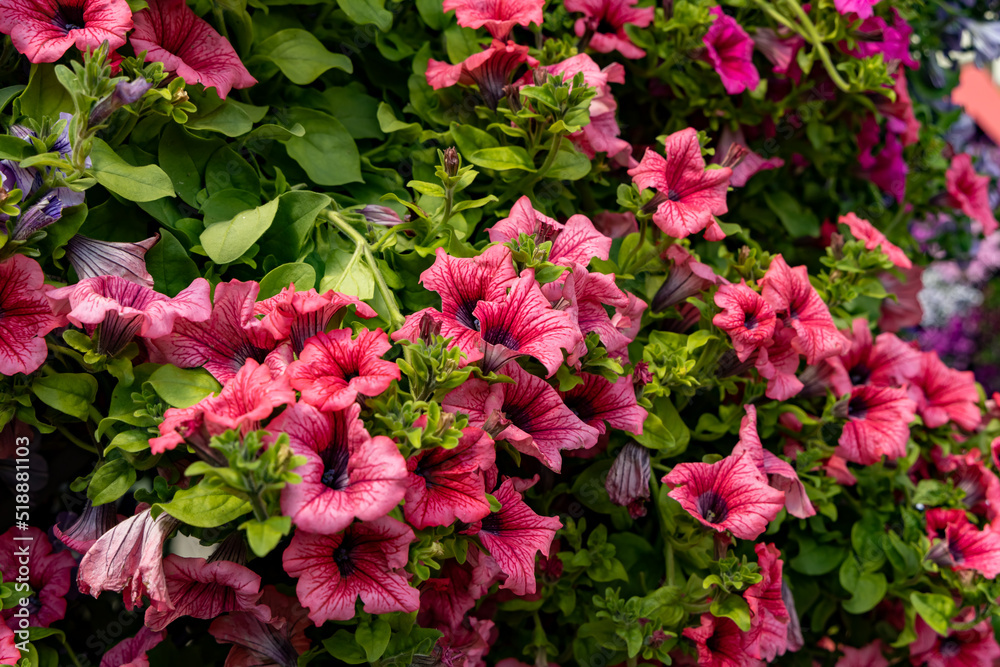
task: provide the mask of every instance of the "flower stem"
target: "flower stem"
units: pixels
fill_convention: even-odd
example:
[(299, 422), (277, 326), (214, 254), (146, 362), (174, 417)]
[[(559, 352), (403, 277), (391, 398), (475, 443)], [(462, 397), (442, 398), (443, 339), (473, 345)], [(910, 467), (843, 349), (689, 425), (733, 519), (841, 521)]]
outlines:
[(805, 33), (804, 37), (811, 42), (821, 59), (830, 77), (838, 87), (845, 92), (850, 92), (851, 87), (839, 74), (834, 65), (827, 49), (810, 18), (797, 0), (785, 0), (785, 2), (800, 21)]
[(540, 168), (535, 172), (526, 176), (509, 186), (500, 199), (501, 202), (506, 201), (519, 194), (527, 194), (535, 184), (541, 180), (553, 166), (558, 156), (559, 149), (564, 138), (562, 134), (555, 134), (551, 143), (545, 160)]
[(70, 646), (65, 636), (66, 635), (60, 635), (60, 639), (71, 661), (75, 667), (82, 667), (76, 655)]

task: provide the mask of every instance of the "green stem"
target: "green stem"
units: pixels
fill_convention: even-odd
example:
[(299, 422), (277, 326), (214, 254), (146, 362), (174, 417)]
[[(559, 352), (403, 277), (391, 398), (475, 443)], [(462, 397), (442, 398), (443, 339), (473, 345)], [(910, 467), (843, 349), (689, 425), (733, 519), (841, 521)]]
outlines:
[(838, 87), (845, 92), (850, 92), (850, 85), (843, 79), (835, 68), (829, 53), (826, 48), (814, 25), (802, 7), (798, 0), (784, 0), (800, 21), (807, 40), (811, 42), (823, 62), (824, 66), (831, 78)]
[(666, 580), (668, 586), (674, 586), (675, 582), (674, 550), (672, 543), (669, 538), (667, 538), (666, 559)]
[(527, 194), (536, 183), (541, 180), (554, 164), (558, 156), (558, 152), (564, 137), (562, 134), (555, 134), (551, 143), (546, 159), (540, 168), (535, 172), (517, 181), (506, 189), (503, 195), (500, 199), (500, 203), (506, 201), (520, 194)]
[(799, 32), (795, 25), (773, 7), (770, 3), (765, 0), (755, 0), (756, 4), (769, 16), (774, 20), (784, 26), (796, 32)]
[(443, 210), (441, 220), (430, 229), (424, 239), (424, 245), (426, 245), (434, 239), (440, 230), (446, 226), (451, 217), (454, 200), (454, 189), (450, 187), (445, 188), (445, 201)]
[(75, 445), (87, 451), (97, 454), (98, 452), (96, 447), (87, 443), (70, 433), (66, 427), (61, 425), (56, 427), (57, 429), (64, 437)]
[(269, 517), (267, 510), (259, 491), (250, 495), (250, 501), (254, 516), (257, 521), (262, 523), (267, 521)]
[(66, 635), (60, 635), (60, 639), (70, 659), (75, 667), (82, 667), (76, 655), (70, 646), (65, 636)]

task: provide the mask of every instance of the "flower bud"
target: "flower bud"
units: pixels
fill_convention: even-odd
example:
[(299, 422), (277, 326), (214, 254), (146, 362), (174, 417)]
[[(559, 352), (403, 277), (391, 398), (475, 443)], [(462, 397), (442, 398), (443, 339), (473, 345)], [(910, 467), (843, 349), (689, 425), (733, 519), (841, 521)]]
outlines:
[(651, 471), (649, 450), (633, 441), (623, 447), (609, 470), (605, 484), (611, 500), (614, 504), (627, 507), (632, 518), (640, 518), (646, 514), (645, 502), (650, 496), (649, 482)]
[(450, 147), (444, 150), (444, 157), (443, 164), (445, 172), (448, 176), (453, 177), (457, 175), (460, 165), (460, 159), (457, 151), (454, 147)]
[(495, 439), (511, 424), (510, 420), (506, 418), (505, 414), (499, 410), (493, 410), (486, 420), (482, 428), (493, 438)]
[(92, 110), (88, 122), (90, 126), (98, 126), (107, 120), (113, 112), (140, 99), (145, 93), (153, 87), (152, 83), (143, 78), (139, 78), (133, 81), (119, 82), (112, 93), (97, 104)]
[(524, 107), (521, 103), (519, 90), (515, 86), (508, 84), (503, 87), (503, 92), (508, 104), (508, 108), (515, 113), (520, 111)]
[(392, 209), (386, 206), (378, 205), (367, 205), (360, 211), (369, 223), (390, 227), (401, 224), (403, 222), (397, 213)]
[(419, 335), (421, 340), (427, 345), (431, 345), (435, 337), (439, 335), (441, 330), (441, 322), (437, 320), (429, 314), (424, 313), (419, 324)]

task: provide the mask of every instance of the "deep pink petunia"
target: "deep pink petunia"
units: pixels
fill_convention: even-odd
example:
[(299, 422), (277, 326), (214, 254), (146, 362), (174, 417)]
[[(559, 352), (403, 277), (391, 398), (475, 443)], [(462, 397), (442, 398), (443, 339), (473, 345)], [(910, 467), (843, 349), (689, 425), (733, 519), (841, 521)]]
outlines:
[(14, 632), (5, 621), (0, 621), (0, 664), (13, 665), (17, 665), (21, 658), (21, 654), (17, 647), (17, 643)]
[(885, 137), (884, 146), (876, 148), (878, 144), (878, 128), (876, 123), (873, 128), (874, 134), (865, 134), (864, 129), (858, 137), (859, 146), (868, 149), (874, 148), (878, 152), (868, 160), (863, 159), (865, 155), (859, 156), (859, 163), (863, 169), (863, 174), (873, 183), (885, 192), (891, 194), (898, 202), (902, 202), (905, 196), (907, 176), (909, 172), (909, 166), (906, 162), (903, 155), (903, 144), (896, 133), (888, 133)]
[(826, 305), (809, 280), (806, 266), (789, 267), (780, 253), (773, 257), (770, 267), (761, 281), (763, 298), (768, 302), (783, 321), (795, 331), (794, 345), (805, 357), (808, 364), (812, 365), (823, 359), (842, 353), (849, 348), (849, 342), (837, 329)]
[(909, 647), (911, 664), (927, 667), (975, 667), (994, 664), (995, 659), (1000, 658), (1000, 646), (998, 646), (990, 620), (986, 619), (969, 630), (950, 630), (946, 636), (939, 635), (918, 616), (915, 627), (917, 638)]
[(746, 414), (741, 421), (739, 442), (733, 450), (731, 455), (738, 456), (746, 451), (756, 467), (766, 478), (770, 486), (784, 493), (784, 505), (791, 515), (804, 519), (817, 514), (803, 486), (794, 467), (768, 450), (764, 449), (757, 431), (757, 414), (755, 405), (745, 405)]
[(910, 378), (909, 396), (916, 402), (918, 412), (928, 428), (937, 428), (951, 422), (970, 432), (979, 426), (982, 418), (979, 406), (979, 394), (972, 371), (960, 371), (950, 368), (941, 361), (936, 351), (922, 353), (920, 367), (917, 373)]
[(449, 526), (457, 520), (468, 524), (480, 520), (490, 513), (490, 505), (486, 497), (483, 471), (491, 469), (495, 462), (495, 452), (492, 439), (479, 428), (469, 427), (464, 430), (457, 446), (451, 449), (439, 448), (419, 451), (407, 461), (408, 481), (403, 509), (406, 521), (419, 530), (432, 526)]
[[(772, 64), (774, 73), (787, 76), (797, 85), (799, 84), (803, 73), (797, 61), (797, 55), (799, 51), (806, 43), (804, 38), (790, 31), (779, 32), (769, 28), (757, 27), (752, 37), (755, 46), (765, 57)], [(772, 162), (781, 158), (771, 158)]]
[(470, 528), (469, 532), (475, 534), (497, 564), (503, 574), (507, 575), (500, 588), (509, 590), (516, 595), (521, 596), (534, 593), (536, 589), (535, 572), (535, 555), (539, 552), (547, 558), (556, 533), (563, 525), (557, 517), (547, 517), (536, 514), (524, 501), (521, 493), (515, 487), (516, 480), (507, 477), (493, 493), (501, 508)]
[(732, 341), (733, 347), (740, 361), (746, 361), (753, 352), (766, 345), (774, 334), (776, 323), (776, 316), (772, 307), (755, 291), (746, 285), (745, 279), (738, 285), (734, 284), (724, 285), (716, 292), (714, 299), (715, 304), (724, 310), (713, 318), (712, 323), (727, 333)]
[(765, 396), (775, 400), (786, 400), (796, 395), (804, 388), (804, 384), (795, 374), (799, 364), (799, 353), (794, 344), (797, 338), (795, 330), (785, 325), (783, 319), (778, 319), (775, 324), (775, 334), (769, 345), (759, 348), (755, 363), (755, 367), (762, 377), (768, 380)]
[(266, 622), (250, 612), (232, 612), (213, 620), (208, 632), (220, 643), (228, 643), (233, 645), (223, 667), (290, 667), (297, 664), (298, 657), (308, 651), (311, 643), (304, 631), (311, 625), (307, 612), (294, 597), (285, 596), (270, 584), (263, 588), (259, 602), (271, 610), (271, 619)]
[(909, 439), (909, 424), (914, 418), (916, 405), (907, 395), (907, 389), (866, 385), (853, 388), (849, 399), (842, 406), (847, 421), (838, 442), (836, 453), (849, 461), (865, 465), (875, 464), (884, 456), (891, 460), (906, 455), (906, 446)]
[(858, 58), (866, 58), (881, 53), (886, 62), (896, 61), (904, 66), (914, 70), (918, 68), (919, 64), (910, 54), (911, 38), (913, 29), (895, 7), (891, 7), (892, 23), (890, 24), (882, 17), (873, 15), (863, 21), (857, 30), (857, 49), (847, 52)]
[(74, 43), (79, 51), (95, 50), (106, 40), (113, 51), (125, 44), (125, 34), (133, 28), (132, 13), (126, 0), (0, 0), (0, 32), (10, 35), (15, 48), (33, 63), (56, 62)]
[(352, 296), (330, 290), (320, 295), (316, 290), (295, 291), (294, 285), (284, 289), (275, 296), (256, 303), (254, 307), (254, 314), (263, 316), (261, 320), (264, 327), (278, 340), (290, 339), (294, 353), (301, 354), (307, 340), (317, 334), (327, 331), (330, 325), (339, 326), (349, 305), (354, 305), (356, 314), (364, 318), (371, 318), (377, 315), (376, 311), (362, 301)]
[[(556, 281), (542, 286), (542, 292), (555, 309), (566, 311), (584, 336), (595, 331), (610, 354), (628, 354), (626, 349), (635, 335), (627, 335), (616, 323), (614, 318), (608, 314), (608, 308), (615, 308), (617, 313), (632, 306), (632, 298), (616, 286), (614, 275), (590, 272), (582, 265), (574, 263), (562, 281)], [(571, 366), (587, 353), (586, 343), (581, 337), (568, 360)]]
[(912, 268), (912, 263), (903, 250), (888, 241), (884, 234), (879, 231), (867, 220), (860, 218), (852, 212), (839, 218), (839, 224), (846, 225), (857, 240), (864, 242), (866, 249), (870, 251), (878, 249), (888, 256), (894, 265), (904, 269)]
[(448, 560), (442, 566), (437, 576), (424, 581), (420, 587), (420, 610), (417, 620), (422, 627), (432, 627), (441, 630), (457, 630), (468, 617), (477, 600), (484, 596), (492, 585), (498, 580), (500, 573), (493, 559), (474, 548), (468, 551), (465, 563), (461, 564), (454, 560)]
[(66, 321), (54, 315), (50, 302), (45, 298), (44, 273), (36, 261), (23, 255), (15, 255), (0, 264), (0, 313), (4, 313), (0, 320), (0, 375), (12, 376), (18, 373), (32, 373), (44, 363), (48, 353), (44, 335)]
[(385, 515), (403, 499), (407, 484), (406, 463), (394, 442), (385, 436), (370, 437), (359, 417), (360, 405), (354, 404), (344, 411), (325, 413), (310, 405), (300, 402), (285, 411), (268, 426), (270, 433), (287, 433), (292, 451), (308, 460), (295, 471), (302, 477), (302, 483), (286, 485), (281, 492), (282, 513), (290, 517), (299, 528), (315, 533), (332, 534), (341, 531), (357, 518), (367, 522)]
[(534, 237), (538, 243), (548, 240), (552, 242), (549, 259), (552, 263), (567, 266), (574, 262), (585, 266), (594, 258), (608, 260), (611, 244), (611, 239), (600, 233), (585, 215), (573, 215), (566, 223), (561, 223), (535, 210), (527, 196), (523, 196), (511, 207), (510, 216), (499, 221), (488, 230), (490, 241), (497, 243), (517, 240), (520, 234)]
[(245, 566), (226, 560), (207, 561), (203, 558), (186, 558), (173, 553), (163, 559), (163, 570), (169, 595), (173, 606), (168, 610), (147, 609), (144, 619), (145, 626), (155, 631), (161, 631), (176, 619), (185, 616), (202, 619), (213, 619), (227, 612), (249, 612), (265, 622), (270, 619), (271, 613), (268, 607), (259, 603), (261, 578)]
[(847, 646), (840, 646), (843, 656), (837, 662), (835, 667), (889, 667), (889, 663), (885, 656), (885, 648), (880, 640), (877, 639), (866, 646), (860, 648), (856, 648)]
[(107, 503), (95, 507), (88, 498), (82, 511), (75, 521), (63, 530), (57, 525), (53, 526), (53, 535), (71, 549), (79, 553), (83, 554), (102, 536), (120, 522), (113, 503)]
[(706, 611), (700, 616), (700, 627), (686, 627), (681, 635), (694, 643), (698, 654), (697, 664), (701, 667), (761, 667), (764, 663), (750, 654), (748, 643), (748, 638), (731, 619), (724, 617), (716, 617)]
[(351, 329), (339, 329), (326, 333), (320, 332), (307, 341), (298, 359), (289, 365), (286, 372), (294, 389), (301, 391), (302, 400), (325, 411), (343, 410), (355, 402), (359, 394), (365, 396), (376, 396), (387, 390), (393, 380), (399, 380), (401, 376), (400, 368), (393, 362), (385, 361), (381, 358), (392, 346), (386, 334), (380, 329), (373, 330), (361, 329), (353, 339)]
[(892, 102), (885, 95), (877, 105), (878, 112), (886, 118), (886, 131), (897, 134), (903, 147), (914, 144), (919, 140), (920, 122), (916, 119), (904, 69), (899, 69), (894, 75), (895, 84), (891, 87), (897, 98)]
[(248, 88), (256, 83), (227, 39), (216, 32), (209, 23), (197, 16), (184, 0), (149, 0), (147, 7), (134, 15), (135, 29), (129, 40), (137, 54), (146, 50), (145, 62), (161, 62), (166, 70), (183, 78), (187, 84), (201, 83), (207, 88), (215, 87), (222, 100), (226, 98), (232, 88)]
[(645, 51), (634, 45), (626, 33), (623, 26), (630, 24), (640, 27), (646, 27), (652, 22), (654, 15), (654, 7), (636, 7), (637, 0), (565, 0), (564, 4), (567, 11), (582, 13), (583, 17), (576, 20), (574, 29), (577, 36), (586, 39), (589, 34), (588, 47), (601, 53), (609, 53), (617, 51), (627, 58), (634, 59), (645, 57)]
[(688, 298), (696, 296), (714, 286), (728, 282), (716, 273), (711, 267), (696, 260), (692, 254), (680, 245), (675, 244), (670, 246), (664, 254), (663, 259), (668, 260), (670, 265), (667, 277), (652, 299), (651, 308), (656, 313), (685, 302)]
[(703, 524), (719, 532), (729, 530), (737, 538), (753, 540), (765, 530), (769, 521), (775, 518), (785, 502), (784, 493), (768, 486), (765, 476), (758, 471), (749, 452), (738, 455), (731, 455), (713, 464), (701, 463), (680, 463), (661, 481), (673, 487), (668, 495), (679, 502), (684, 509)]
[[(729, 184), (734, 187), (744, 187), (752, 176), (761, 171), (777, 169), (784, 165), (784, 159), (775, 156), (765, 157), (752, 151), (747, 147), (745, 137), (741, 128), (735, 132), (727, 125), (723, 130), (716, 149), (716, 154), (712, 162), (726, 166), (730, 166), (732, 173)], [(735, 165), (730, 165), (726, 159), (731, 154), (737, 156), (739, 160)]]
[(641, 191), (652, 187), (657, 193), (648, 206), (654, 205), (653, 222), (669, 236), (683, 238), (703, 230), (707, 240), (721, 240), (725, 235), (713, 217), (727, 212), (726, 195), (731, 170), (727, 168), (706, 169), (696, 129), (688, 128), (669, 135), (666, 140), (664, 157), (648, 148), (639, 164), (627, 172)]
[(749, 606), (751, 618), (751, 627), (750, 634), (753, 638), (753, 657), (765, 660), (769, 664), (788, 650), (788, 628), (791, 618), (782, 596), (782, 572), (783, 562), (780, 558), (781, 554), (774, 544), (756, 543), (754, 547), (762, 580), (748, 587), (744, 593), (744, 597)]
[(545, 0), (443, 0), (443, 12), (455, 10), (458, 24), (463, 27), (475, 29), (485, 27), (495, 39), (505, 40), (515, 25), (528, 26), (532, 24), (542, 25), (543, 19), (542, 8)]
[(723, 13), (722, 8), (717, 6), (712, 8), (710, 13), (716, 17), (703, 39), (706, 50), (706, 57), (720, 77), (728, 94), (735, 95), (747, 90), (754, 91), (760, 82), (760, 76), (752, 60), (754, 44), (749, 35), (735, 19)]
[(923, 267), (915, 266), (909, 270), (904, 272), (901, 279), (890, 273), (881, 274), (880, 279), (886, 292), (897, 299), (887, 298), (882, 301), (880, 312), (879, 328), (887, 332), (897, 332), (903, 329), (919, 325), (923, 317), (923, 311), (918, 295), (923, 288), (922, 279)]
[(989, 199), (990, 178), (985, 175), (978, 175), (974, 170), (970, 156), (964, 152), (953, 157), (949, 168), (946, 172), (946, 186), (953, 206), (959, 209), (982, 226), (984, 235), (988, 235), (1000, 228), (993, 212)]
[(461, 63), (453, 65), (430, 58), (426, 72), (427, 83), (435, 90), (454, 86), (458, 84), (465, 86), (476, 85), (487, 106), (495, 108), (499, 100), (504, 97), (504, 87), (510, 83), (515, 73), (522, 64), (536, 65), (537, 61), (528, 54), (528, 47), (515, 44), (511, 41), (505, 42), (494, 38), (491, 45), (481, 52), (473, 54)]
[(933, 508), (928, 510), (926, 514), (928, 536), (934, 543), (927, 555), (927, 559), (955, 571), (968, 570), (979, 572), (988, 579), (994, 579), (1000, 572), (1000, 535), (989, 524), (980, 530), (970, 522), (962, 510), (949, 510)]
[(862, 318), (858, 318), (853, 321), (851, 331), (847, 333), (852, 345), (843, 355), (826, 360), (834, 370), (829, 380), (837, 396), (849, 393), (854, 386), (869, 384), (876, 386), (900, 386), (919, 372), (922, 354), (892, 333), (882, 333), (873, 341), (868, 322)]
[(447, 629), (438, 640), (434, 647), (435, 656), (440, 651), (440, 660), (442, 665), (468, 666), (482, 666), (486, 664), (484, 658), (489, 653), (492, 641), (498, 636), (493, 620), (470, 617), (463, 621), (461, 625), (454, 629)]
[(164, 511), (154, 521), (148, 508), (121, 522), (106, 533), (87, 551), (80, 563), (77, 583), (81, 593), (97, 596), (104, 591), (121, 592), (126, 610), (141, 605), (143, 596), (148, 596), (151, 609), (169, 610), (173, 607), (168, 591), (163, 568), (163, 545), (179, 523)]
[(982, 452), (974, 448), (962, 454), (945, 455), (937, 446), (931, 453), (931, 459), (939, 472), (952, 481), (956, 489), (964, 490), (963, 504), (973, 513), (985, 516), (991, 523), (995, 523), (1000, 516), (1000, 480), (995, 473), (988, 469), (982, 459)]
[(409, 585), (406, 573), (401, 569), (408, 563), (408, 546), (414, 539), (414, 531), (398, 520), (386, 516), (375, 520), (350, 524), (343, 533), (327, 536), (297, 530), (283, 556), (284, 571), (298, 580), (296, 591), (299, 601), (310, 610), (309, 617), (318, 625), (328, 620), (348, 620), (354, 617), (356, 600), (360, 597), (367, 613), (382, 614), (400, 611), (406, 613), (418, 611), (420, 593)]
[(834, 4), (838, 12), (845, 16), (852, 13), (856, 14), (859, 19), (867, 19), (873, 15), (873, 7), (881, 0), (835, 0)]
[(519, 451), (539, 459), (545, 465), (556, 472), (561, 470), (561, 450), (587, 449), (597, 443), (599, 431), (576, 416), (563, 402), (556, 390), (542, 379), (528, 373), (515, 364), (510, 364), (504, 370), (515, 382), (490, 384), (482, 380), (472, 378), (446, 396), (441, 406), (447, 411), (468, 414), (471, 426), (483, 427), (495, 412), (500, 412), (511, 423), (494, 437), (498, 440), (506, 440)]
[(149, 661), (146, 654), (162, 642), (166, 634), (162, 631), (155, 632), (146, 627), (141, 627), (135, 636), (124, 639), (106, 652), (102, 658), (99, 667), (149, 667)]
[(607, 432), (608, 427), (636, 434), (642, 434), (643, 425), (648, 412), (637, 404), (632, 378), (628, 375), (622, 376), (613, 383), (601, 376), (585, 373), (580, 373), (583, 382), (564, 392), (560, 392), (563, 403), (579, 418), (587, 424), (595, 428), (602, 434)]
[(163, 421), (159, 425), (160, 436), (149, 440), (152, 454), (158, 454), (174, 449), (185, 441), (205, 456), (211, 451), (209, 445), (211, 438), (230, 430), (237, 430), (244, 434), (258, 429), (261, 422), (280, 406), (295, 403), (295, 393), (289, 385), (288, 379), (285, 375), (272, 380), (271, 370), (249, 358), (244, 365), (217, 395), (211, 394), (194, 405), (187, 408), (170, 408), (165, 412)]
[[(27, 605), (29, 626), (39, 628), (46, 628), (65, 617), (67, 606), (66, 596), (71, 586), (71, 572), (76, 563), (70, 551), (53, 552), (47, 533), (34, 526), (24, 529), (12, 527), (0, 536), (0, 568), (5, 582), (10, 583), (27, 569), (26, 578), (18, 580), (27, 582), (32, 592)], [(2, 618), (8, 622), (15, 614), (14, 607), (2, 610)]]
[(595, 226), (600, 232), (613, 239), (627, 236), (629, 234), (638, 232), (638, 224), (634, 213), (629, 211), (625, 212), (605, 211), (595, 215), (593, 221)]
[(80, 280), (108, 275), (122, 277), (148, 288), (154, 288), (154, 280), (146, 268), (145, 255), (161, 239), (159, 234), (139, 242), (110, 242), (89, 238), (76, 233), (67, 243), (65, 249), (67, 259)]

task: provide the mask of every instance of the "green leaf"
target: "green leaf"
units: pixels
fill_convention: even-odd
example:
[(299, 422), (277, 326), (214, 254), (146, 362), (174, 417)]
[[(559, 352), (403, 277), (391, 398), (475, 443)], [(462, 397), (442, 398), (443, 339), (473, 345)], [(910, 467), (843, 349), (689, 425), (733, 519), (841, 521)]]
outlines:
[(240, 529), (245, 530), (248, 542), (255, 555), (259, 557), (264, 557), (276, 547), (282, 538), (291, 531), (291, 518), (286, 516), (273, 516), (262, 522), (255, 520), (247, 521), (240, 525)]
[(258, 207), (260, 203), (260, 196), (248, 191), (234, 189), (227, 189), (216, 192), (208, 197), (201, 206), (204, 222), (201, 229), (196, 233), (200, 235), (204, 228), (218, 222), (228, 221), (240, 213)]
[(31, 390), (43, 403), (59, 411), (82, 420), (86, 420), (91, 406), (96, 397), (98, 386), (96, 378), (88, 373), (60, 373), (51, 375), (37, 377), (32, 384)]
[(374, 24), (383, 32), (388, 31), (392, 24), (393, 14), (384, 8), (385, 0), (338, 0), (339, 6), (355, 24), (361, 25)]
[(779, 218), (792, 238), (815, 237), (820, 234), (820, 226), (818, 218), (810, 209), (804, 207), (789, 193), (785, 191), (764, 193), (764, 199), (768, 206)]
[(233, 99), (221, 100), (214, 88), (201, 91), (190, 87), (186, 89), (192, 101), (198, 108), (198, 112), (188, 118), (186, 125), (187, 129), (213, 131), (232, 137), (240, 136), (250, 131), (255, 123), (260, 122), (267, 113), (267, 108), (241, 103)]
[(710, 606), (710, 611), (713, 616), (721, 618), (723, 617), (732, 619), (740, 629), (745, 632), (749, 631), (751, 622), (749, 606), (742, 596), (730, 594), (718, 599), (713, 600)]
[(954, 601), (950, 596), (940, 594), (915, 592), (910, 594), (910, 601), (916, 611), (933, 630), (940, 635), (947, 636), (949, 621), (956, 613)]
[(296, 85), (308, 85), (323, 73), (332, 68), (340, 69), (348, 73), (353, 71), (352, 63), (346, 55), (332, 53), (309, 31), (298, 29), (286, 29), (273, 34), (257, 46), (256, 54), (272, 61)]
[(13, 135), (0, 135), (0, 159), (5, 159), (19, 161), (28, 155), (31, 147), (27, 142)]
[(153, 164), (139, 167), (132, 166), (119, 156), (102, 140), (95, 138), (91, 155), (94, 174), (98, 182), (110, 191), (132, 201), (141, 202), (149, 202), (165, 197), (173, 197), (175, 193), (169, 176), (158, 166)]
[(157, 291), (172, 297), (191, 284), (199, 275), (197, 266), (184, 247), (171, 232), (161, 227), (160, 232), (160, 239), (145, 255), (146, 268), (154, 280), (154, 286)]
[(7, 104), (21, 93), (27, 86), (22, 85), (13, 85), (0, 89), (0, 113), (6, 108)]
[(251, 507), (248, 501), (217, 485), (203, 481), (191, 488), (179, 490), (170, 502), (158, 506), (179, 520), (192, 526), (204, 528), (216, 527), (233, 520), (249, 512)]
[(271, 225), (259, 241), (260, 245), (280, 262), (293, 262), (299, 259), (300, 250), (315, 226), (317, 217), (332, 202), (328, 196), (310, 191), (291, 191), (279, 196), (279, 206)]
[(564, 141), (550, 170), (545, 174), (546, 178), (575, 181), (584, 177), (591, 171), (591, 160), (585, 155), (579, 151), (568, 141)]
[(261, 191), (260, 178), (256, 170), (241, 156), (228, 146), (223, 146), (212, 155), (206, 166), (205, 175), (205, 187), (210, 195), (227, 189), (234, 189), (249, 192), (259, 197)]
[(285, 145), (288, 153), (303, 169), (312, 181), (320, 185), (331, 186), (363, 181), (360, 170), (360, 157), (353, 138), (341, 122), (329, 114), (309, 109), (294, 108), (289, 111), (287, 122), (301, 124), (305, 130), (305, 136), (290, 138)]
[(531, 172), (536, 171), (530, 156), (524, 148), (516, 146), (500, 146), (496, 147), (479, 149), (468, 156), (471, 162), (481, 167), (499, 170), (519, 169)]
[(834, 569), (839, 565), (847, 554), (847, 549), (841, 546), (833, 545), (820, 545), (808, 538), (802, 538), (800, 542), (800, 553), (790, 561), (790, 566), (796, 571), (806, 575), (815, 576), (826, 574)]
[(44, 117), (57, 118), (60, 112), (72, 112), (74, 107), (71, 95), (59, 81), (55, 73), (55, 66), (51, 64), (32, 64), (28, 85), (17, 99), (14, 109), (14, 116), (23, 115), (36, 119), (40, 119)]
[(383, 655), (391, 637), (391, 628), (388, 622), (381, 616), (373, 616), (371, 624), (359, 624), (355, 634), (355, 641), (364, 649), (369, 663), (374, 663)]
[(188, 369), (182, 369), (172, 365), (164, 365), (152, 373), (148, 380), (158, 395), (171, 406), (177, 408), (186, 408), (194, 405), (211, 393), (221, 391), (221, 386), (212, 375), (202, 368)]
[(262, 206), (238, 214), (230, 220), (215, 223), (208, 226), (200, 236), (201, 245), (210, 258), (218, 264), (227, 264), (240, 258), (269, 228), (276, 214), (279, 201), (275, 199)]
[(374, 278), (370, 268), (355, 254), (344, 251), (336, 250), (327, 257), (325, 274), (320, 284), (319, 292), (333, 290), (358, 297), (364, 300), (373, 298), (375, 289)]
[(97, 469), (91, 479), (87, 489), (87, 495), (94, 505), (102, 505), (116, 500), (126, 493), (136, 481), (136, 471), (125, 459), (119, 458), (106, 462)]
[(340, 629), (335, 632), (333, 636), (322, 641), (323, 645), (329, 654), (338, 660), (348, 664), (363, 664), (368, 663), (367, 654), (357, 643), (353, 634), (346, 630)]
[(853, 595), (841, 604), (844, 610), (853, 614), (863, 614), (874, 608), (884, 597), (888, 588), (886, 577), (880, 572), (866, 572), (862, 570), (855, 557), (849, 556), (842, 564), (840, 570), (840, 581), (842, 586)]
[(269, 298), (276, 295), (284, 288), (294, 284), (296, 291), (305, 291), (314, 287), (316, 279), (315, 269), (311, 265), (304, 263), (289, 263), (277, 267), (268, 273), (260, 282), (260, 291), (258, 295), (258, 301)]

